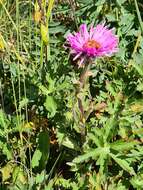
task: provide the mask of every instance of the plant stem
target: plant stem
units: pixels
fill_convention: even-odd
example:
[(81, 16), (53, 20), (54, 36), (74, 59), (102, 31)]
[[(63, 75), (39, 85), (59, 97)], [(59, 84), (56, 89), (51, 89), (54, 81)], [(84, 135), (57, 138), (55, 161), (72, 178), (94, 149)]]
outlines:
[(0, 90), (1, 102), (2, 108), (4, 111), (4, 101), (2, 88), (2, 83), (0, 78)]
[(80, 111), (80, 124), (81, 134), (83, 138), (85, 135), (85, 114), (83, 105), (82, 100), (82, 98), (78, 95), (81, 93), (85, 86), (86, 82), (88, 78), (87, 72), (89, 71), (90, 67), (90, 61), (88, 61), (85, 65), (85, 66), (80, 76), (79, 82), (81, 83), (79, 84), (76, 92), (78, 102), (78, 106)]
[(143, 35), (143, 24), (141, 16), (139, 9), (137, 0), (134, 0), (136, 10), (139, 22), (142, 33)]

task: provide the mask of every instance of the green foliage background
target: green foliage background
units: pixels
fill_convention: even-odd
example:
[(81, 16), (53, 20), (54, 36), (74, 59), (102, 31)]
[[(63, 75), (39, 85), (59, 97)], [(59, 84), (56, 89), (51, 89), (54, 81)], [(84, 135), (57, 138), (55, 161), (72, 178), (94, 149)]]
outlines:
[[(43, 0), (32, 1), (16, 0), (0, 0), (0, 180), (1, 182), (0, 189), (5, 190), (89, 190), (130, 190), (134, 189), (141, 190), (143, 189), (143, 99), (143, 24), (142, 20), (143, 16), (143, 0), (54, 0), (45, 1)], [(66, 37), (69, 32), (77, 31), (81, 23), (91, 24), (95, 25), (105, 21), (110, 28), (115, 27), (115, 32), (119, 38), (119, 50), (114, 56), (97, 59), (91, 67), (92, 75), (81, 95), (83, 98), (82, 102), (87, 115), (85, 123), (86, 133), (83, 140), (79, 126), (80, 115), (76, 97), (75, 82), (78, 78), (82, 69), (78, 69), (77, 64), (73, 62), (68, 49), (65, 47)]]

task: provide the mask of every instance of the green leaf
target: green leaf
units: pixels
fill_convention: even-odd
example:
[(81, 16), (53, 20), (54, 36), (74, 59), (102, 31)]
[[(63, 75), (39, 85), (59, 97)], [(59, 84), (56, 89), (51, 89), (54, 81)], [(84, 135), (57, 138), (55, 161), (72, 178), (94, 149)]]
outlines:
[(89, 139), (93, 141), (96, 145), (97, 147), (101, 147), (102, 143), (100, 139), (100, 137), (99, 139), (96, 135), (89, 133), (88, 135)]
[(55, 179), (51, 179), (48, 183), (48, 184), (45, 188), (44, 190), (55, 190), (53, 188), (54, 182), (55, 184)]
[(48, 72), (46, 75), (46, 80), (48, 83), (48, 89), (50, 93), (54, 92), (56, 90), (55, 85), (55, 80), (52, 79), (50, 74)]
[(60, 177), (58, 178), (57, 179), (55, 183), (56, 185), (61, 186), (65, 189), (69, 189), (70, 188), (71, 190), (70, 186), (71, 188), (71, 184), (69, 179), (65, 179)]
[(109, 154), (110, 150), (108, 147), (105, 152), (105, 148), (102, 148), (103, 150), (101, 154), (100, 154), (98, 159), (96, 163), (96, 164), (100, 166), (99, 171), (100, 175), (104, 175), (106, 168), (106, 161), (108, 157), (108, 152)]
[(13, 157), (13, 153), (12, 149), (10, 145), (5, 143), (6, 144), (3, 144), (1, 148), (2, 148), (3, 155), (4, 153), (6, 155), (8, 160), (12, 159)]
[(77, 150), (78, 148), (76, 141), (71, 140), (69, 137), (65, 137), (64, 139), (63, 137), (62, 145), (63, 145), (71, 149), (73, 149)]
[(130, 150), (134, 148), (134, 146), (139, 144), (139, 142), (135, 141), (131, 142), (127, 142), (120, 140), (117, 141), (110, 144), (110, 147), (115, 150), (120, 151)]
[(40, 91), (41, 89), (42, 94), (46, 95), (47, 96), (48, 96), (50, 92), (45, 86), (41, 85), (39, 87)]
[(104, 128), (105, 130), (104, 135), (104, 139), (105, 143), (110, 140), (111, 137), (112, 139), (113, 134), (117, 129), (116, 130), (117, 124), (117, 118), (113, 116), (107, 120), (105, 125)]
[(27, 184), (27, 179), (25, 174), (22, 168), (18, 166), (14, 167), (14, 169), (12, 175), (13, 181), (14, 183), (18, 183), (21, 182), (23, 184)]
[[(104, 133), (102, 129), (103, 128), (101, 128), (96, 127), (92, 129), (95, 135), (96, 136), (100, 138), (103, 134)], [(94, 122), (95, 122), (95, 121), (94, 120)]]
[[(57, 26), (50, 28), (49, 29), (49, 34), (54, 34), (61, 33), (65, 33), (65, 27), (61, 25), (62, 26)], [(50, 41), (51, 43), (51, 40)]]
[(44, 181), (45, 177), (45, 172), (43, 170), (41, 173), (36, 175), (36, 179), (34, 180), (36, 180), (36, 184), (40, 184)]
[(78, 157), (73, 160), (74, 163), (80, 163), (85, 161), (91, 158), (95, 160), (96, 160), (96, 159), (99, 155), (105, 153), (103, 154), (108, 154), (109, 152), (109, 148), (107, 147), (103, 148), (98, 148), (91, 150), (89, 150), (86, 154), (78, 156)]
[(40, 160), (39, 166), (40, 170), (43, 170), (45, 167), (47, 163), (47, 161), (49, 157), (49, 152), (50, 144), (49, 135), (48, 131), (44, 131), (40, 133), (38, 137), (38, 149), (42, 154)]
[(114, 88), (113, 83), (112, 83), (108, 81), (106, 83), (106, 88), (108, 91), (109, 92), (110, 92), (112, 96), (116, 96), (116, 92)]
[(117, 164), (120, 165), (121, 168), (129, 173), (131, 174), (129, 175), (135, 175), (135, 173), (132, 167), (130, 167), (128, 162), (124, 159), (117, 158), (114, 154), (110, 153), (110, 155)]
[(56, 114), (57, 106), (57, 105), (53, 97), (51, 96), (47, 96), (46, 99), (46, 103), (45, 101), (44, 105), (47, 110), (48, 112), (49, 110), (49, 116), (52, 117)]
[(32, 163), (32, 168), (37, 167), (39, 166), (39, 162), (41, 158), (42, 154), (40, 151), (41, 150), (36, 149), (32, 158), (31, 165)]
[(143, 180), (142, 176), (136, 176), (132, 177), (132, 179), (130, 181), (134, 188), (137, 189), (141, 190), (143, 186)]

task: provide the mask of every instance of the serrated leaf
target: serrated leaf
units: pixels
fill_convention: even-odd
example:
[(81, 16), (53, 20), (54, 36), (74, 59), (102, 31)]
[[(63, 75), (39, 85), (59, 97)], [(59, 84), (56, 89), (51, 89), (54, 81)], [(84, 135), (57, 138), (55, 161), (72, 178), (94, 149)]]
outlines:
[(48, 96), (50, 92), (45, 86), (41, 85), (40, 84), (39, 89), (43, 92), (41, 93)]
[(130, 166), (129, 167), (129, 163), (124, 159), (117, 158), (114, 154), (110, 153), (110, 155), (117, 164), (120, 165), (121, 168), (126, 171), (132, 175), (135, 175), (135, 173), (134, 169)]
[(81, 163), (91, 158), (96, 159), (96, 157), (98, 157), (101, 153), (103, 151), (102, 148), (97, 148), (93, 150), (89, 150), (87, 153), (80, 156), (79, 156), (72, 161), (75, 163)]
[(97, 147), (101, 147), (102, 143), (101, 141), (97, 136), (90, 133), (91, 134), (88, 134), (89, 139), (93, 141), (96, 145)]
[(116, 92), (112, 83), (108, 81), (106, 83), (106, 88), (108, 91), (109, 92), (110, 92), (112, 96), (116, 96)]
[(140, 189), (141, 190), (143, 186), (143, 178), (140, 176), (137, 176), (133, 177), (130, 181), (134, 188), (136, 189)]
[(120, 140), (115, 142), (114, 142), (110, 144), (110, 147), (115, 150), (120, 151), (130, 150), (130, 149), (134, 148), (134, 146), (139, 144), (139, 142), (135, 141), (131, 142), (127, 142)]
[(105, 125), (104, 128), (105, 129), (104, 136), (104, 140), (105, 142), (110, 139), (113, 135), (113, 132), (117, 129), (115, 128), (117, 125), (117, 119), (113, 116), (107, 120)]

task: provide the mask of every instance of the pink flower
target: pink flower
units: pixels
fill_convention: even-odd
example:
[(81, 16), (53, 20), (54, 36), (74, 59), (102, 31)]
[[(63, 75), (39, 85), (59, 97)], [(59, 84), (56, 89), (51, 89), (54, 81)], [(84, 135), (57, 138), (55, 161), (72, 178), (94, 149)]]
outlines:
[(67, 37), (67, 41), (70, 46), (71, 50), (71, 53), (75, 55), (74, 60), (80, 58), (80, 67), (86, 58), (92, 58), (104, 56), (110, 56), (118, 50), (117, 45), (118, 47), (118, 39), (114, 33), (113, 35), (113, 29), (109, 29), (103, 24), (99, 24), (95, 27), (91, 26), (88, 33), (87, 25), (86, 24), (82, 24), (80, 27), (79, 32), (78, 32), (74, 34), (69, 34)]

